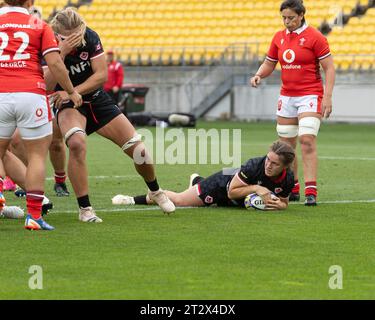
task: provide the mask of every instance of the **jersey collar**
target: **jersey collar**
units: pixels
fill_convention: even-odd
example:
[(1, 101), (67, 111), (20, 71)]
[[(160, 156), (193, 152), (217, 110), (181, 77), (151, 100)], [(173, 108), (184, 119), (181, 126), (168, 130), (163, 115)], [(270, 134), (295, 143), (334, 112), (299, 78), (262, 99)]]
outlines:
[(287, 173), (286, 169), (284, 169), (279, 177), (275, 178), (277, 179), (271, 178), (271, 180), (275, 183), (281, 183), (285, 178)]
[(307, 29), (308, 26), (305, 22), (301, 27), (297, 29), (292, 32), (290, 32), (287, 28), (286, 30), (286, 34), (295, 33), (299, 35), (300, 34)]
[(29, 11), (25, 8), (21, 7), (4, 7), (0, 9), (0, 15), (14, 12), (21, 13), (25, 14), (30, 15)]

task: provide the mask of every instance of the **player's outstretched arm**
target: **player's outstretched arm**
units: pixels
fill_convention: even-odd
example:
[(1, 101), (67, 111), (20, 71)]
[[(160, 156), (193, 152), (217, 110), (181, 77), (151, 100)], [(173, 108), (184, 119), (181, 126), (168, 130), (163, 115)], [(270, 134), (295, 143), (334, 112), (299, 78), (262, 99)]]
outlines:
[(232, 180), (229, 187), (228, 192), (228, 198), (232, 200), (242, 199), (246, 197), (248, 195), (252, 193), (255, 193), (261, 196), (265, 202), (269, 199), (271, 199), (271, 191), (264, 187), (257, 185), (248, 185), (239, 178), (238, 175), (235, 175)]

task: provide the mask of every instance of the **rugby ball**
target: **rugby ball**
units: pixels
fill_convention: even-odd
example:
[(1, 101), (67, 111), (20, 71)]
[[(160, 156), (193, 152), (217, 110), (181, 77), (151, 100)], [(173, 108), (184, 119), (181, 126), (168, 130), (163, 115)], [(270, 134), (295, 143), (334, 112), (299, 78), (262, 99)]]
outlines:
[[(265, 210), (266, 210), (266, 206), (263, 201), (262, 197), (255, 193), (253, 193), (248, 195), (247, 195), (244, 200), (244, 205), (246, 209)], [(277, 199), (277, 197), (272, 193), (271, 192), (271, 196), (273, 199)]]

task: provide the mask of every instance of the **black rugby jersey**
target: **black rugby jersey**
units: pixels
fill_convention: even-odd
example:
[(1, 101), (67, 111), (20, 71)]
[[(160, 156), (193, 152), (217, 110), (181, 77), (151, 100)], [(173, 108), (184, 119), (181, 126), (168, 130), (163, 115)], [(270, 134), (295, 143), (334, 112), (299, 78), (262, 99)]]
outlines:
[[(85, 37), (86, 45), (77, 48), (65, 57), (64, 63), (66, 67), (69, 72), (69, 76), (74, 86), (76, 86), (84, 82), (93, 75), (93, 71), (91, 65), (91, 60), (105, 53), (100, 39), (97, 33), (88, 27), (86, 30)], [(95, 90), (91, 93), (84, 96), (84, 100), (90, 99), (94, 95), (103, 90), (101, 88)], [(58, 91), (63, 89), (58, 84), (54, 90)]]
[(275, 179), (266, 176), (265, 171), (265, 166), (266, 156), (251, 159), (241, 166), (238, 176), (244, 183), (251, 185), (260, 185), (272, 191), (275, 195), (283, 198), (287, 198), (290, 194), (294, 185), (294, 177), (293, 172), (289, 169), (284, 170), (281, 176)]

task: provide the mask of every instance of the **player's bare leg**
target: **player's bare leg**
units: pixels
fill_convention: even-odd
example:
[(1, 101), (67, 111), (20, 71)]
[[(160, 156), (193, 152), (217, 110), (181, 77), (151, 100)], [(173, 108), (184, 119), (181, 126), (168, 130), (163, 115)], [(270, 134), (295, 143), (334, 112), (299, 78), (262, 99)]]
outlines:
[(19, 159), (27, 166), (28, 162), (27, 157), (26, 150), (23, 142), (18, 129), (17, 128), (14, 134), (13, 134), (11, 142), (9, 146), (9, 150)]
[[(199, 207), (204, 206), (204, 202), (201, 200), (197, 194), (196, 188), (194, 186), (180, 193), (175, 192), (166, 190), (164, 191), (168, 198), (173, 202), (175, 206), (180, 207), (185, 207), (189, 206), (194, 207)], [(133, 197), (128, 195), (116, 195), (112, 200), (112, 204), (123, 205), (152, 205), (156, 203), (150, 199), (149, 195), (142, 195)]]
[(300, 135), (299, 139), (301, 150), (303, 163), (305, 184), (305, 205), (310, 206), (314, 206), (318, 203), (316, 202), (317, 196), (317, 182), (318, 160), (316, 141), (316, 137), (318, 133), (320, 124), (321, 116), (316, 113), (306, 113), (308, 112), (300, 114), (299, 119), (299, 125)]
[(154, 167), (152, 160), (149, 156), (144, 145), (140, 140), (133, 126), (125, 116), (121, 114), (114, 119), (104, 127), (97, 131), (97, 133), (117, 144), (127, 155), (133, 159), (136, 170), (144, 179), (150, 191), (149, 196), (152, 200), (156, 202), (165, 213), (170, 213), (175, 211), (175, 205), (169, 200), (164, 191), (160, 189), (156, 177)]
[(317, 176), (318, 160), (316, 142), (316, 137), (311, 135), (304, 135), (299, 138), (300, 142), (303, 164), (303, 165), (306, 194), (306, 199), (310, 195), (317, 196), (317, 190), (316, 186)]
[[(91, 205), (89, 198), (88, 173), (86, 162), (86, 135), (84, 129), (86, 126), (86, 118), (75, 109), (68, 108), (59, 112), (58, 116), (59, 126), (61, 133), (65, 137), (65, 141), (69, 148), (68, 171), (68, 175), (77, 199), (79, 207), (79, 219), (84, 222), (93, 222), (98, 223), (102, 221), (96, 214)], [(70, 136), (67, 137), (67, 132)], [(75, 128), (76, 130), (70, 131)]]
[(7, 174), (15, 183), (23, 188), (25, 188), (26, 169), (24, 162), (19, 159), (16, 155), (11, 152), (7, 150), (3, 158), (4, 167)]
[(3, 181), (5, 177), (5, 170), (4, 166), (3, 161), (4, 156), (7, 151), (10, 141), (10, 139), (0, 139), (0, 212), (2, 211), (5, 205), (6, 201), (4, 196), (3, 195)]
[(59, 127), (58, 127), (56, 119), (53, 119), (53, 133), (51, 145), (49, 150), (50, 160), (54, 169), (54, 177), (55, 179), (54, 190), (57, 196), (69, 196), (69, 192), (65, 183), (66, 177), (65, 169), (66, 165), (66, 153), (64, 141)]
[(52, 134), (43, 138), (30, 140), (26, 139), (22, 139), (28, 158), (28, 165), (26, 169), (25, 183), (24, 187), (27, 193), (26, 198), (28, 215), (26, 219), (25, 228), (28, 229), (38, 229), (51, 230), (55, 229), (41, 219), (44, 196), (44, 186), (46, 171), (46, 162), (48, 150), (52, 139)]
[[(293, 165), (294, 182), (295, 184), (291, 194), (289, 198), (289, 201), (299, 201), (300, 199), (300, 187), (298, 175), (298, 162), (297, 157), (296, 155)], [(278, 116), (277, 121), (278, 125), (298, 125), (298, 118), (286, 118)], [(296, 150), (298, 138), (297, 136), (295, 137), (288, 138), (278, 136), (281, 141), (287, 142), (292, 146), (294, 150)]]

